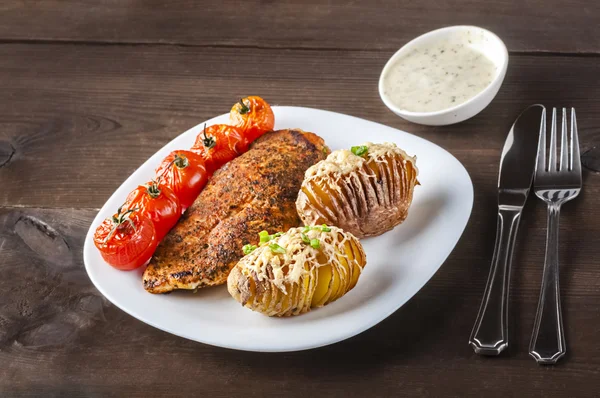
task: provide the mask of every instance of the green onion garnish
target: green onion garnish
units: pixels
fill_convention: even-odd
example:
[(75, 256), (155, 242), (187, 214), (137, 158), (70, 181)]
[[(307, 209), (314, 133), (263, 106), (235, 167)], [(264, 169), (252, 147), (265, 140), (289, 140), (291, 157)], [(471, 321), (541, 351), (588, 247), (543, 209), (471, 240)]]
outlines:
[(303, 232), (306, 233), (312, 230), (319, 230), (322, 232), (331, 232), (331, 228), (326, 225), (327, 224), (323, 224), (320, 226), (305, 226)]
[(257, 249), (257, 246), (251, 244), (247, 244), (245, 245), (244, 245), (242, 249), (243, 249), (244, 254), (247, 255), (251, 253), (256, 249)]
[(275, 243), (271, 244), (269, 244), (269, 247), (273, 253), (282, 253), (280, 254), (286, 253), (286, 249), (279, 245)]
[(306, 234), (302, 233), (301, 232), (301, 236), (304, 243), (309, 244), (310, 244), (310, 240), (307, 236)]
[(270, 236), (267, 231), (263, 230), (264, 231), (259, 232), (260, 243), (265, 243), (269, 241), (271, 239)]
[(272, 235), (269, 235), (268, 232), (264, 230), (259, 233), (260, 243), (265, 243), (273, 239), (282, 235), (283, 234), (282, 232), (278, 232)]
[(310, 242), (310, 246), (316, 249), (320, 249), (320, 241), (317, 239), (311, 239)]
[(356, 155), (358, 156), (362, 156), (366, 154), (368, 151), (368, 147), (363, 145), (361, 146), (355, 146), (351, 147), (351, 152)]

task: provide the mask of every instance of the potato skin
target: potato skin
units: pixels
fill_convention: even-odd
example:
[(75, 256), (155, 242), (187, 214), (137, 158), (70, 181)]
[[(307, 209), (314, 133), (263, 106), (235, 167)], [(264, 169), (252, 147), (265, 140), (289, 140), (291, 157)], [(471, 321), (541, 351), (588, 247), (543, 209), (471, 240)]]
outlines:
[(324, 223), (337, 226), (359, 238), (379, 235), (393, 228), (405, 220), (412, 202), (414, 187), (419, 184), (417, 180), (418, 170), (416, 166), (416, 158), (409, 156), (394, 144), (380, 144), (364, 143), (368, 150), (365, 156), (358, 156), (347, 150), (338, 150), (307, 170), (296, 203), (296, 207), (299, 215), (305, 225), (318, 225)]
[[(228, 290), (232, 297), (246, 307), (269, 316), (284, 317), (306, 313), (313, 308), (324, 306), (340, 298), (355, 286), (366, 262), (366, 255), (358, 239), (351, 234), (335, 227), (329, 227), (329, 231), (324, 231), (318, 226), (306, 232), (304, 227), (290, 229), (287, 233), (261, 246), (241, 259), (229, 274), (227, 282)], [(320, 247), (315, 248), (305, 242), (302, 235), (307, 239), (319, 239)], [(276, 244), (286, 249), (286, 253), (274, 253), (269, 244)]]

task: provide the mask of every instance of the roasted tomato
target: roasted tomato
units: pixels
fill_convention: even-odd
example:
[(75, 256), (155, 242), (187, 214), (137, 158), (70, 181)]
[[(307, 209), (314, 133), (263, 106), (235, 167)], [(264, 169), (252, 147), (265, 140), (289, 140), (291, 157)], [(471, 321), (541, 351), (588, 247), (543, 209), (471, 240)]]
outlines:
[(218, 124), (207, 127), (205, 126), (203, 132), (197, 136), (195, 143), (191, 149), (201, 155), (205, 162), (206, 167), (210, 174), (226, 163), (248, 150), (248, 144), (238, 127), (222, 124)]
[(250, 96), (241, 99), (238, 103), (234, 104), (230, 112), (230, 124), (239, 127), (242, 131), (248, 145), (267, 131), (273, 130), (275, 121), (273, 112), (269, 104), (263, 98), (256, 96)]
[(183, 211), (193, 203), (206, 184), (208, 179), (208, 174), (204, 160), (200, 154), (190, 151), (178, 150), (170, 153), (162, 162), (156, 170), (157, 176), (161, 177), (161, 183), (169, 187), (179, 199)]
[(107, 218), (96, 230), (94, 236), (94, 244), (99, 250), (102, 256), (106, 262), (115, 268), (122, 270), (132, 270), (146, 263), (152, 256), (157, 246), (158, 242), (153, 222), (139, 211), (132, 209), (124, 211), (120, 208), (117, 213), (111, 218)]
[(123, 210), (136, 209), (153, 222), (156, 231), (157, 239), (160, 241), (170, 230), (177, 222), (182, 212), (180, 201), (175, 193), (166, 185), (161, 182), (160, 184), (156, 181), (152, 181), (147, 184), (139, 186), (128, 195)]

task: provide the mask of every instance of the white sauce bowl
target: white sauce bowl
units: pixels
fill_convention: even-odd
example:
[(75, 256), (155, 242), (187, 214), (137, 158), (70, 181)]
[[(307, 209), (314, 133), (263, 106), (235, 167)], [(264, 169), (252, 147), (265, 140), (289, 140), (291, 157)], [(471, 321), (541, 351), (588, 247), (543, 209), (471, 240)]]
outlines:
[[(383, 102), (392, 112), (405, 119), (415, 123), (434, 126), (454, 124), (471, 118), (486, 108), (496, 95), (504, 79), (508, 64), (508, 52), (504, 43), (497, 35), (483, 28), (472, 26), (452, 26), (432, 31), (415, 38), (400, 49), (388, 60), (380, 76), (379, 83), (379, 93)], [(490, 84), (475, 96), (464, 102), (452, 107), (433, 112), (414, 112), (401, 109), (393, 103), (385, 93), (384, 78), (391, 66), (399, 59), (417, 47), (430, 45), (440, 41), (454, 38), (464, 40), (464, 44), (484, 54), (496, 67), (496, 73)]]

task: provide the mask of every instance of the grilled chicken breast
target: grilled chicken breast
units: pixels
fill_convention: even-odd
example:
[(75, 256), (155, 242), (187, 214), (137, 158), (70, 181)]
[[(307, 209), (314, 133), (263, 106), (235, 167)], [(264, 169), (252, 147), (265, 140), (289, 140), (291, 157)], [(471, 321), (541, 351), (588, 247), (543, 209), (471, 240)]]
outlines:
[(191, 207), (185, 212), (177, 224), (161, 242), (143, 275), (143, 288), (152, 293), (164, 293), (179, 289), (190, 289), (223, 284), (232, 268), (244, 254), (242, 248), (246, 244), (258, 244), (258, 233), (263, 230), (273, 233), (298, 226), (300, 221), (295, 208), (295, 203), (306, 169), (326, 157), (329, 152), (322, 139), (316, 135), (298, 130), (282, 130), (267, 133), (257, 140), (246, 153), (228, 163), (217, 171)]

